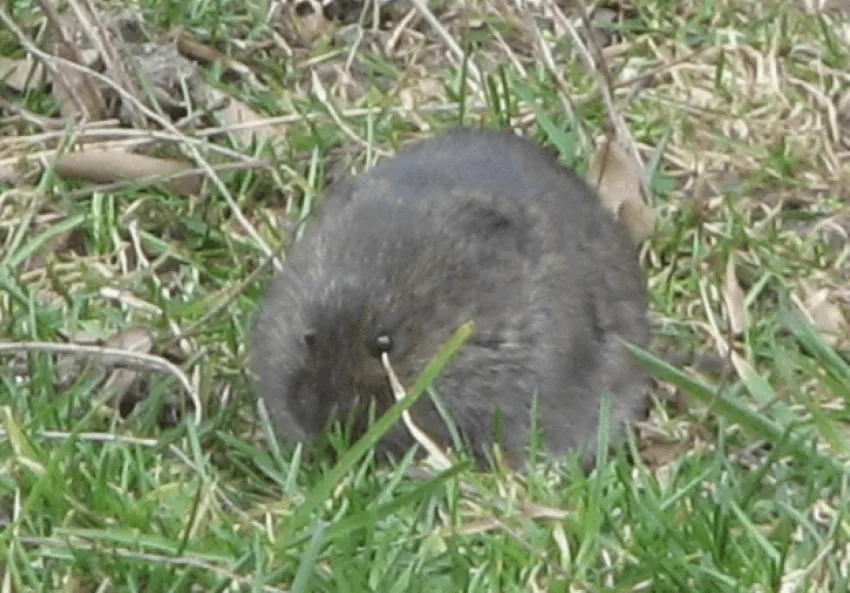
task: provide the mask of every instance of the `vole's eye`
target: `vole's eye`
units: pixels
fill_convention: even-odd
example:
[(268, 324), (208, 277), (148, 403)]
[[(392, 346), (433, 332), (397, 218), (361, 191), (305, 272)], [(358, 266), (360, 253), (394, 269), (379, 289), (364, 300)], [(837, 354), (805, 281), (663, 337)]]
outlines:
[(302, 338), (307, 347), (311, 349), (315, 348), (316, 337), (316, 333), (314, 329), (309, 329), (303, 332)]
[(371, 354), (377, 358), (379, 358), (383, 352), (388, 352), (392, 349), (393, 343), (392, 339), (389, 334), (382, 333), (375, 337), (371, 345)]

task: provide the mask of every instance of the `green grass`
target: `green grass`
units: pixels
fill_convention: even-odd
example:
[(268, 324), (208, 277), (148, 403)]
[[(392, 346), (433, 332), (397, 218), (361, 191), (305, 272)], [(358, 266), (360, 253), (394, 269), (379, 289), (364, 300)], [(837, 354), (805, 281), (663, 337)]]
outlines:
[[(711, 378), (646, 359), (660, 380), (650, 429), (585, 476), (570, 461), (528, 475), (480, 474), (465, 463), (423, 481), (405, 477), (410, 457), (396, 468), (378, 467), (364, 441), (333, 462), (309, 462), (274, 440), (256, 408), (247, 369), (247, 331), (271, 270), (233, 295), (229, 294), (266, 259), (235, 222), (228, 206), (210, 183), (200, 197), (176, 196), (154, 187), (87, 193), (84, 185), (44, 174), (33, 187), (5, 188), (0, 199), (0, 337), (10, 341), (56, 341), (81, 332), (105, 339), (128, 327), (145, 327), (191, 377), (204, 405), (203, 423), (159, 429), (157, 402), (185, 396), (173, 377), (148, 372), (150, 399), (125, 421), (101, 404), (96, 375), (59, 379), (58, 366), (46, 353), (0, 358), (0, 579), (0, 591), (53, 591), (510, 592), (515, 591), (792, 592), (850, 591), (847, 442), (850, 364), (799, 318), (791, 297), (810, 281), (840, 297), (847, 284), (846, 246), (799, 234), (789, 223), (819, 221), (841, 209), (846, 195), (828, 160), (847, 166), (846, 150), (831, 142), (823, 127), (802, 125), (821, 113), (805, 93), (780, 75), (777, 89), (753, 78), (752, 52), (695, 54), (661, 75), (631, 102), (618, 104), (651, 169), (660, 224), (642, 254), (660, 335), (681, 347), (712, 352), (727, 333), (722, 291), (727, 258), (735, 253), (749, 321), (735, 345), (745, 365), (728, 377)], [(586, 171), (589, 142), (608, 121), (595, 79), (582, 68), (566, 40), (557, 39), (559, 74), (567, 83), (579, 123), (564, 113), (558, 84), (529, 51), (534, 42), (510, 15), (473, 8), (503, 36), (526, 71), (520, 74), (486, 28), (467, 35), (480, 58), (497, 56), (505, 66), (487, 71), (485, 100), (464, 88), (461, 70), (440, 61), (417, 71), (402, 51), (386, 56), (367, 43), (361, 45), (356, 80), (365, 82), (334, 103), (338, 111), (375, 106), (372, 115), (344, 117), (353, 141), (322, 102), (305, 90), (311, 68), (348, 59), (326, 40), (288, 59), (264, 26), (265, 8), (240, 2), (148, 3), (141, 4), (148, 25), (156, 31), (179, 25), (273, 76), (266, 91), (231, 85), (233, 93), (267, 115), (309, 114), (311, 119), (291, 125), (275, 179), (260, 170), (221, 175), (242, 210), (275, 249), (290, 238), (273, 223), (284, 212), (294, 221), (309, 216), (331, 170), (360, 169), (419, 133), (411, 117), (398, 115), (398, 94), (381, 88), (415, 86), (426, 72), (445, 95), (421, 115), (435, 130), (456, 124), (502, 126), (510, 120), (539, 142), (560, 150), (564, 162)], [(608, 63), (615, 76), (629, 61), (641, 72), (662, 66), (658, 59), (724, 45), (733, 30), (739, 46), (768, 58), (773, 47), (783, 57), (779, 68), (825, 92), (836, 78), (812, 67), (812, 60), (842, 72), (850, 65), (850, 51), (829, 23), (784, 3), (761, 7), (716, 0), (690, 12), (674, 1), (634, 0), (628, 19), (616, 27), (627, 49)], [(699, 163), (715, 192), (693, 196), (691, 157)], [(33, 91), (19, 101), (33, 112), (50, 114), (51, 99)], [(14, 17), (26, 27), (39, 15), (34, 7), (17, 2)], [(801, 208), (779, 208), (770, 198), (792, 194), (805, 200)], [(2, 55), (21, 55), (14, 37), (0, 30)], [(674, 387), (687, 397), (684, 411), (662, 401)], [(648, 462), (650, 450), (678, 446), (663, 463)], [(61, 233), (71, 233), (59, 251), (42, 247)], [(41, 217), (45, 202), (63, 214), (48, 224)], [(182, 346), (175, 346), (175, 328), (192, 329)], [(104, 289), (122, 290), (134, 300), (113, 298)], [(819, 54), (789, 52), (799, 46), (813, 47)]]

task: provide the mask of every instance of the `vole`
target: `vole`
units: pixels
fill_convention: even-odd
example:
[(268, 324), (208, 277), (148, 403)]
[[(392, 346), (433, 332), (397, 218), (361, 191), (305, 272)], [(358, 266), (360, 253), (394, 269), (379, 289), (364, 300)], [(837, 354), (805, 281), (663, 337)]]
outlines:
[[(650, 335), (645, 284), (634, 245), (625, 229), (601, 204), (594, 190), (546, 149), (511, 132), (457, 128), (410, 145), (357, 176), (344, 178), (327, 189), (321, 210), (290, 249), (281, 272), (272, 280), (252, 327), (253, 365), (262, 397), (278, 437), (292, 444), (301, 441), (309, 448), (333, 420), (355, 417), (358, 432), (365, 430), (366, 408), (372, 401), (380, 414), (395, 402), (380, 356), (385, 351), (398, 377), (407, 388), (461, 324), (472, 321), (476, 330), (434, 383), (467, 449), (483, 464), (496, 441), (512, 460), (522, 459), (530, 434), (532, 402), (536, 399), (541, 449), (558, 456), (581, 449), (584, 465), (593, 460), (602, 393), (613, 394), (612, 433), (620, 436), (624, 425), (646, 414), (649, 375), (627, 350), (621, 340), (646, 348)], [(417, 426), (442, 445), (452, 445), (448, 428), (426, 393), (410, 411)], [(377, 446), (381, 457), (400, 457), (416, 442), (400, 421)]]

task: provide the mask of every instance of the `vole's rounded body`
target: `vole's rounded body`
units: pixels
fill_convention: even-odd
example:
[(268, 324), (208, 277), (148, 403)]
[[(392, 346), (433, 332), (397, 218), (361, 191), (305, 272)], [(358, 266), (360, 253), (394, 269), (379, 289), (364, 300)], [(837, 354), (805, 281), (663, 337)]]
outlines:
[[(330, 422), (375, 401), (378, 414), (395, 403), (379, 355), (385, 349), (396, 373), (407, 388), (459, 325), (472, 320), (476, 330), (435, 384), (466, 446), (481, 460), (496, 440), (512, 456), (521, 456), (530, 436), (532, 404), (536, 395), (541, 446), (552, 453), (568, 453), (584, 443), (586, 462), (594, 455), (600, 402), (605, 391), (613, 394), (613, 430), (645, 413), (647, 375), (619, 340), (645, 347), (649, 339), (645, 289), (634, 246), (625, 231), (601, 205), (593, 190), (545, 149), (508, 132), (455, 130), (415, 144), (357, 176), (330, 187), (321, 212), (288, 254), (284, 271), (273, 281), (253, 327), (254, 364), (262, 396), (278, 435), (287, 441), (310, 444)], [(423, 396), (410, 413), (417, 425), (442, 444), (451, 445), (450, 433), (429, 397)], [(380, 452), (400, 456), (415, 442), (401, 422), (379, 444)]]

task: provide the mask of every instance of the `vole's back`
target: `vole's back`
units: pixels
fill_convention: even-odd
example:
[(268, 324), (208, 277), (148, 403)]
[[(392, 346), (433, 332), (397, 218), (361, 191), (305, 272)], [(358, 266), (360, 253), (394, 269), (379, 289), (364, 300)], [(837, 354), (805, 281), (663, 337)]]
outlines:
[[(455, 129), (434, 138), (409, 146), (392, 158), (381, 161), (358, 178), (346, 180), (337, 192), (342, 196), (350, 195), (351, 188), (364, 188), (368, 193), (368, 185), (379, 179), (400, 196), (414, 200), (427, 188), (432, 189), (439, 187), (456, 191), (466, 189), (496, 194), (518, 200), (528, 200), (545, 213), (556, 248), (576, 259), (572, 265), (585, 264), (589, 275), (604, 280), (612, 295), (622, 293), (633, 297), (644, 294), (644, 286), (636, 261), (636, 252), (626, 232), (600, 204), (598, 198), (575, 173), (558, 162), (554, 154), (528, 140), (505, 131), (462, 129)], [(604, 261), (606, 265), (600, 270), (598, 264)]]
[[(549, 315), (536, 358), (540, 380), (541, 400), (552, 405), (543, 410), (542, 424), (551, 435), (561, 425), (561, 434), (550, 441), (559, 449), (571, 448), (597, 430), (598, 404), (604, 390), (614, 393), (613, 427), (644, 413), (647, 376), (644, 369), (623, 350), (618, 338), (643, 346), (648, 345), (650, 329), (646, 313), (646, 291), (635, 248), (625, 229), (602, 207), (599, 199), (575, 173), (558, 162), (554, 154), (531, 142), (506, 131), (458, 129), (421, 144), (373, 168), (374, 174), (398, 185), (415, 179), (421, 183), (491, 192), (518, 200), (529, 200), (540, 215), (535, 221), (547, 244), (546, 262), (538, 270), (539, 285), (533, 291)], [(589, 453), (593, 452), (591, 437)]]
[[(593, 192), (549, 152), (508, 132), (455, 130), (407, 148), (355, 178), (345, 180), (330, 189), (320, 217), (290, 254), (289, 269), (274, 282), (255, 329), (255, 348), (260, 356), (257, 368), (267, 405), (287, 431), (310, 435), (287, 401), (287, 365), (297, 366), (289, 354), (302, 332), (328, 322), (336, 349), (320, 353), (322, 358), (339, 356), (339, 364), (319, 374), (331, 375), (341, 366), (356, 369), (349, 383), (360, 384), (360, 362), (345, 351), (347, 342), (377, 326), (395, 328), (397, 363), (405, 380), (413, 379), (451, 330), (466, 320), (474, 321), (478, 331), (440, 378), (437, 386), (458, 426), (478, 454), (488, 447), (496, 407), (503, 413), (505, 446), (516, 449), (527, 443), (531, 399), (537, 395), (544, 446), (553, 451), (566, 452), (586, 441), (592, 455), (601, 395), (608, 390), (614, 394), (614, 428), (640, 415), (645, 407), (646, 374), (620, 343), (620, 338), (645, 347), (648, 341), (645, 290), (635, 250), (625, 230), (604, 210)], [(445, 440), (444, 424), (429, 402), (420, 402), (416, 419), (433, 436)], [(387, 445), (398, 453), (409, 441), (399, 428)], [(294, 330), (281, 316), (304, 323)], [(335, 386), (335, 393), (346, 390), (344, 379)]]

